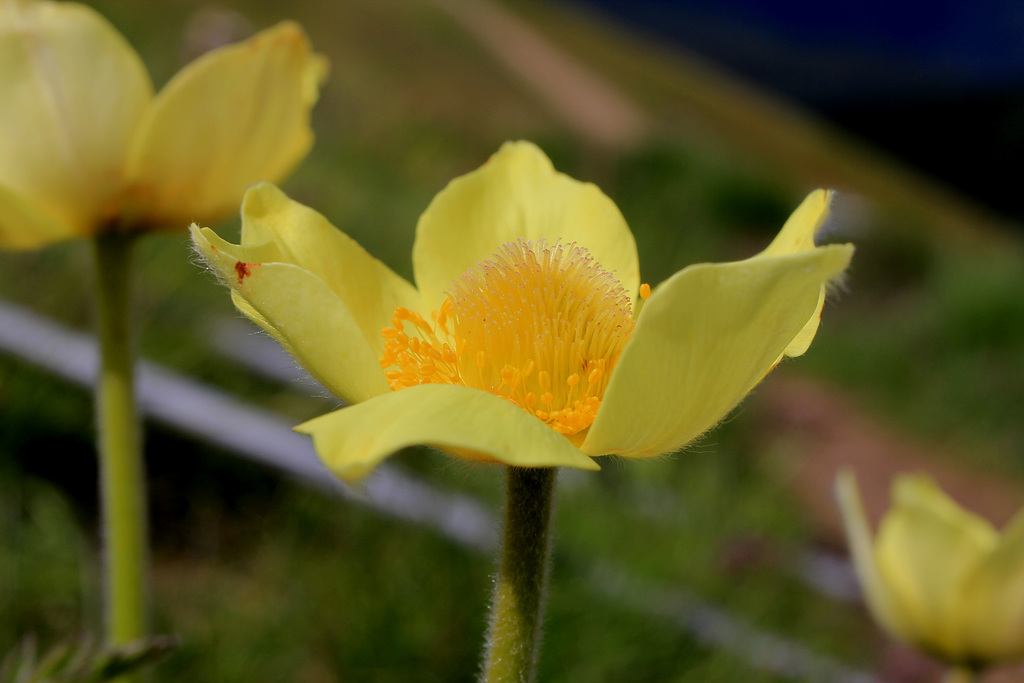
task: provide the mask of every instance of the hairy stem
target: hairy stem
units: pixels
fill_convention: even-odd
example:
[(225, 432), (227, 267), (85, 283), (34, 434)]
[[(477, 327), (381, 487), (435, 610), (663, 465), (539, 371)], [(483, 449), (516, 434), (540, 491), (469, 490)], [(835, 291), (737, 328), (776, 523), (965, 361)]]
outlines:
[(550, 556), (550, 524), (552, 516), (552, 497), (556, 475), (556, 468), (526, 468), (508, 467), (507, 472), (506, 504), (502, 550), (491, 610), (486, 650), (481, 679), (482, 683), (530, 683), (534, 680), (538, 658)]

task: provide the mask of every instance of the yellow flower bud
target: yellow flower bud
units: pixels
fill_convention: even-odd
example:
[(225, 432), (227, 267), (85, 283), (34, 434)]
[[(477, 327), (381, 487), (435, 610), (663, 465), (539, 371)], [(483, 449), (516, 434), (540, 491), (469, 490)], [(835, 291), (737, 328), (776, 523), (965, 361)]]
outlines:
[(847, 470), (840, 473), (835, 484), (856, 571), (869, 609), (878, 622), (894, 637), (949, 663), (976, 669), (995, 662), (1024, 658), (1024, 510), (1000, 533), (986, 520), (958, 506), (927, 475), (904, 475), (893, 480), (891, 505), (873, 538), (853, 473)]

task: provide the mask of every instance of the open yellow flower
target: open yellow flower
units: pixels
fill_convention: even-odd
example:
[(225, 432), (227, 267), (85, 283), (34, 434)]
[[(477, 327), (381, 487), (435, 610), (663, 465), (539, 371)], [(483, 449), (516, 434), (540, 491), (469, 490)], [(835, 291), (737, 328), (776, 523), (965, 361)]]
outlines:
[[(734, 263), (693, 265), (651, 291), (641, 284), (635, 241), (616, 205), (597, 188), (556, 172), (547, 158), (534, 144), (508, 143), (481, 168), (451, 182), (432, 202), (418, 222), (413, 258), (416, 287), (406, 282), (315, 213), (265, 183), (248, 191), (242, 207), (242, 245), (231, 244), (193, 225), (193, 238), (200, 253), (231, 287), (235, 306), (279, 340), (307, 370), (340, 398), (354, 405), (307, 422), (296, 429), (312, 435), (319, 455), (336, 474), (347, 479), (363, 477), (386, 456), (406, 446), (425, 443), (459, 456), (526, 467), (557, 466), (598, 469), (592, 456), (648, 457), (679, 449), (721, 420), (783, 356), (803, 354), (816, 331), (826, 284), (845, 269), (853, 251), (851, 246), (813, 247), (813, 236), (828, 211), (829, 192), (815, 191), (796, 211), (773, 243), (757, 257)], [(649, 298), (636, 316), (641, 288)]]
[(926, 475), (904, 475), (893, 480), (892, 506), (883, 518), (873, 539), (852, 471), (840, 472), (836, 485), (855, 568), (871, 613), (892, 636), (953, 664), (969, 668), (980, 668), (993, 662), (1024, 658), (1024, 511), (1017, 514), (1000, 535), (988, 521), (958, 506)]
[(304, 157), (313, 142), (308, 117), (327, 63), (312, 52), (307, 39), (298, 25), (287, 21), (260, 33), (248, 41), (211, 52), (185, 68), (156, 96), (142, 61), (123, 37), (99, 13), (82, 4), (24, 0), (0, 0), (0, 247), (33, 248), (73, 237), (94, 235), (101, 231), (180, 228), (195, 220), (215, 221), (233, 211), (246, 188), (259, 180), (280, 180)]

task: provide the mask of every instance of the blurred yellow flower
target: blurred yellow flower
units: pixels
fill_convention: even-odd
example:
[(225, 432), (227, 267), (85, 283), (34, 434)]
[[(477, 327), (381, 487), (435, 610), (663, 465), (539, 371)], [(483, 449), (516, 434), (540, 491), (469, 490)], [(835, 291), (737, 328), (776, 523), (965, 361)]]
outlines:
[(327, 68), (323, 58), (313, 54), (301, 27), (285, 21), (243, 43), (213, 51), (183, 69), (157, 96), (138, 54), (105, 19), (86, 5), (32, 0), (0, 0), (0, 248), (33, 248), (69, 238), (119, 230), (177, 229), (195, 220), (215, 221), (234, 210), (247, 186), (262, 180), (280, 180), (305, 156), (313, 141), (308, 118)]
[[(679, 449), (721, 420), (782, 357), (803, 354), (816, 332), (826, 284), (848, 266), (852, 246), (814, 247), (813, 237), (828, 211), (829, 192), (812, 192), (765, 252), (741, 262), (690, 266), (653, 289), (641, 285), (635, 240), (615, 204), (596, 187), (556, 172), (547, 157), (533, 144), (507, 143), (481, 168), (451, 182), (432, 202), (418, 222), (413, 258), (416, 287), (402, 279), (315, 212), (266, 184), (250, 189), (242, 205), (242, 245), (229, 244), (210, 230), (192, 226), (198, 251), (231, 287), (235, 306), (279, 340), (308, 371), (339, 397), (354, 405), (307, 422), (296, 429), (312, 435), (319, 455), (336, 474), (349, 480), (363, 477), (385, 457), (406, 446), (426, 443), (458, 456), (526, 467), (557, 466), (598, 469), (591, 456), (649, 457)], [(650, 298), (639, 307), (640, 292)]]
[(894, 637), (952, 664), (972, 669), (994, 662), (1024, 657), (1024, 510), (999, 534), (988, 521), (958, 506), (926, 475), (904, 475), (895, 479), (892, 486), (892, 506), (881, 521), (876, 537), (872, 537), (853, 473), (845, 469), (838, 476), (836, 486), (853, 560), (869, 609), (878, 622)]

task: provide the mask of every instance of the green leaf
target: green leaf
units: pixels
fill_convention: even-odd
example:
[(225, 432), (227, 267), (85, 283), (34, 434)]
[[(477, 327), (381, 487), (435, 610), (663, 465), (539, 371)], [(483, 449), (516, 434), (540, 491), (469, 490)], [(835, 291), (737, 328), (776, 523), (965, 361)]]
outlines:
[(36, 638), (30, 634), (8, 653), (0, 667), (0, 683), (99, 683), (136, 670), (154, 662), (179, 646), (175, 636), (153, 636), (113, 648), (102, 648), (87, 634), (61, 642), (48, 651), (42, 659), (37, 661), (37, 647)]

